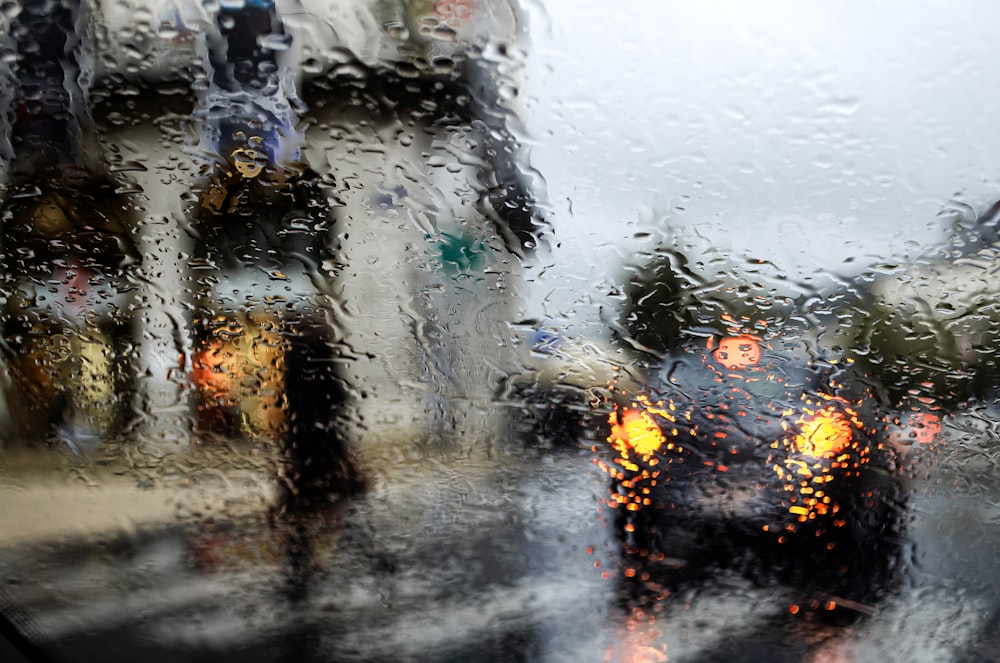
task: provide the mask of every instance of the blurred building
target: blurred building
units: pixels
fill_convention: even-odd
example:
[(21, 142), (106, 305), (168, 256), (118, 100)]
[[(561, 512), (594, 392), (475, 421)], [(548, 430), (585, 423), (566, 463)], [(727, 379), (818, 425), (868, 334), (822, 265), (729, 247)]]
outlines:
[[(534, 203), (538, 190), (519, 141), (517, 88), (528, 29), (518, 5), (467, 0), (349, 3), (249, 2), (237, 9), (167, 1), (82, 4), (51, 28), (88, 46), (75, 50), (82, 93), (52, 75), (46, 83), (74, 104), (66, 110), (97, 169), (115, 173), (117, 185), (134, 199), (134, 218), (115, 232), (126, 237), (136, 264), (123, 277), (131, 305), (117, 305), (126, 346), (111, 353), (132, 363), (89, 370), (132, 377), (102, 381), (115, 397), (95, 396), (95, 401), (111, 403), (133, 422), (115, 432), (159, 448), (212, 437), (261, 443), (297, 434), (371, 443), (407, 440), (474, 446), (507, 427), (508, 411), (495, 400), (519, 360), (522, 263), (544, 240), (545, 226)], [(65, 67), (65, 59), (49, 53), (52, 67)], [(13, 236), (6, 244), (14, 248), (28, 240)], [(12, 72), (13, 80), (26, 80), (23, 67)]]

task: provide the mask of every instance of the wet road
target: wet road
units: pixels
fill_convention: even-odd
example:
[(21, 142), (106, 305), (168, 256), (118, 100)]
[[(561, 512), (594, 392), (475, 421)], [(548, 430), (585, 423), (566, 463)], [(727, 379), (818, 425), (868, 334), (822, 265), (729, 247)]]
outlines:
[(920, 463), (911, 487), (909, 536), (912, 549), (899, 589), (869, 616), (846, 627), (824, 625), (787, 614), (797, 595), (790, 588), (753, 586), (743, 578), (723, 575), (639, 613), (622, 606), (622, 567), (610, 526), (606, 480), (588, 448), (554, 453), (498, 446), (422, 455), (424, 460), (388, 447), (359, 454), (373, 484), (367, 493), (310, 516), (276, 516), (268, 510), (268, 463), (238, 465), (239, 452), (184, 460), (189, 468), (213, 466), (213, 470), (145, 485), (136, 469), (41, 472), (4, 473), (5, 492), (16, 487), (22, 501), (11, 505), (32, 512), (24, 500), (62, 484), (62, 512), (83, 508), (93, 491), (122, 491), (116, 506), (102, 511), (118, 521), (64, 528), (51, 519), (37, 522), (31, 533), (8, 509), (0, 520), (4, 546), (0, 551), (0, 571), (7, 596), (56, 661), (280, 660), (325, 661), (630, 661), (801, 660), (996, 661), (999, 575), (995, 567), (999, 485), (995, 464), (995, 425), (989, 419), (966, 415), (952, 423), (934, 463)]

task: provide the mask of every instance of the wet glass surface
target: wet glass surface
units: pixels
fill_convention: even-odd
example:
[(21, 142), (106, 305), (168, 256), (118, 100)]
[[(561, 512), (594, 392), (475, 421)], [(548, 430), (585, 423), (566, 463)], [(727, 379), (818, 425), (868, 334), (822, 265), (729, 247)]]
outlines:
[(0, 659), (16, 661), (988, 661), (1000, 646), (997, 438), (998, 151), (992, 148), (992, 5), (958, 13), (936, 3), (874, 8), (727, 3), (710, 11), (668, 3), (614, 9), (600, 3), (457, 0), (225, 0), (221, 2), (24, 0), (4, 4), (0, 99), (4, 112), (0, 266), (3, 396), (0, 417)]

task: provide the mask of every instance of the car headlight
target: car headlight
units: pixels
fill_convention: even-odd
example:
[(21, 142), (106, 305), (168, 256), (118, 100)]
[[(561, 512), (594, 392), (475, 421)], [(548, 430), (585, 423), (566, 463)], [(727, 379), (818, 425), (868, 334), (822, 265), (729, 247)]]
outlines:
[[(871, 451), (866, 428), (856, 411), (841, 399), (826, 395), (805, 399), (801, 413), (791, 428), (791, 435), (770, 445), (777, 452), (772, 454), (770, 464), (780, 481), (786, 497), (782, 502), (799, 523), (804, 523), (822, 516), (835, 516), (842, 507), (831, 491), (831, 482), (859, 475), (861, 467), (870, 463)], [(844, 522), (836, 518), (833, 523), (836, 527)]]
[(609, 440), (614, 448), (626, 457), (630, 457), (634, 453), (639, 455), (645, 459), (661, 448), (667, 439), (646, 409), (624, 409), (622, 413), (616, 412), (610, 417), (611, 429)]
[(804, 455), (815, 458), (831, 458), (841, 453), (852, 445), (856, 421), (852, 422), (851, 415), (832, 406), (826, 406), (816, 410), (808, 409), (798, 421), (799, 432), (792, 438), (792, 444), (795, 450)]

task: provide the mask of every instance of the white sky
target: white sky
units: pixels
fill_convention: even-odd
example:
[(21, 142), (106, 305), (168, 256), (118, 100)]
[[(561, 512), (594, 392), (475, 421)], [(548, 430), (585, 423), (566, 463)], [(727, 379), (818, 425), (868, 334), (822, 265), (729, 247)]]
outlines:
[(733, 254), (768, 259), (793, 274), (826, 269), (849, 272), (883, 257), (916, 253), (942, 236), (937, 213), (953, 198), (984, 206), (999, 194), (1000, 154), (995, 137), (1000, 105), (995, 48), (1000, 2), (703, 2), (550, 0), (530, 6), (533, 37), (522, 93), (535, 166), (546, 179), (551, 212), (562, 247), (554, 253), (541, 298), (551, 294), (549, 314), (601, 294), (607, 281), (619, 278), (615, 267), (643, 242), (622, 241), (639, 231), (662, 229), (667, 223), (692, 229)]

